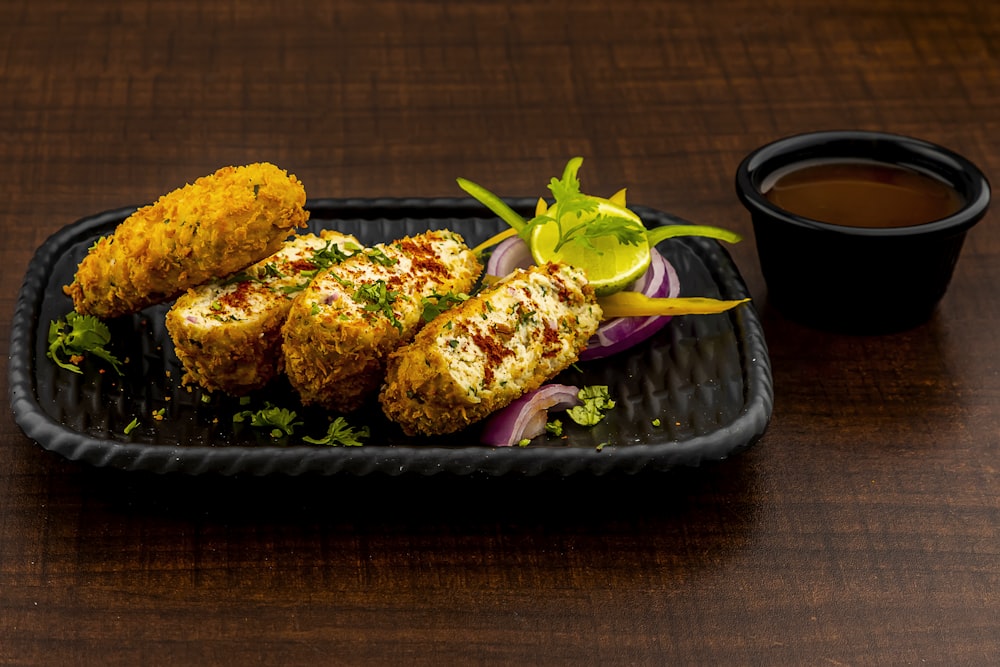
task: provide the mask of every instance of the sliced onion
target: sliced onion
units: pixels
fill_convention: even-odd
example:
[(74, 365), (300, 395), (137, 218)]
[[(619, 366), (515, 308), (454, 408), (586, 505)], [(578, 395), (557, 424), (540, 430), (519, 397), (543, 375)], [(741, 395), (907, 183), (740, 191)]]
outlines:
[[(579, 358), (582, 361), (604, 358), (622, 351), (646, 340), (659, 331), (670, 321), (671, 316), (650, 316), (646, 317), (624, 317), (611, 319), (600, 325)], [(641, 292), (650, 297), (665, 297), (674, 298), (679, 295), (679, 281), (675, 268), (653, 247), (649, 269), (630, 289)]]
[(497, 446), (510, 446), (544, 433), (549, 411), (563, 410), (580, 404), (578, 387), (558, 384), (547, 384), (522, 396), (506, 407), (490, 416), (485, 424), (481, 438), (482, 443)]
[(496, 245), (487, 263), (486, 274), (500, 277), (508, 275), (518, 268), (528, 268), (535, 263), (527, 244), (519, 236), (513, 236)]

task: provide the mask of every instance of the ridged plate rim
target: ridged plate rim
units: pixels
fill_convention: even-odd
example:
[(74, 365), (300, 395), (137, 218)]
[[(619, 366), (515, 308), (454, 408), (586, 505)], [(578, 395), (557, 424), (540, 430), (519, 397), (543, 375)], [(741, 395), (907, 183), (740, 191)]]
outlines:
[[(731, 324), (739, 349), (744, 385), (742, 411), (736, 419), (712, 431), (688, 439), (592, 448), (568, 447), (488, 447), (477, 444), (459, 447), (440, 447), (430, 443), (411, 446), (380, 446), (374, 443), (361, 447), (190, 446), (132, 443), (99, 438), (74, 430), (53, 419), (41, 408), (36, 391), (34, 351), (40, 325), (38, 317), (49, 273), (70, 245), (96, 230), (125, 218), (136, 207), (124, 207), (86, 217), (57, 231), (38, 248), (25, 275), (12, 320), (9, 354), (9, 399), (15, 421), (26, 435), (45, 449), (72, 460), (103, 468), (164, 473), (237, 475), (369, 474), (404, 475), (558, 475), (628, 473), (698, 465), (704, 461), (722, 460), (753, 445), (765, 433), (773, 408), (772, 374), (761, 321), (752, 303), (747, 303), (722, 316)], [(307, 201), (310, 212), (342, 218), (373, 218), (387, 216), (393, 219), (432, 220), (442, 217), (489, 218), (478, 203), (466, 198), (410, 198), (342, 199), (326, 198)], [(683, 241), (706, 265), (717, 285), (722, 298), (742, 298), (750, 293), (728, 253), (716, 241), (690, 238)], [(665, 224), (691, 224), (680, 218), (654, 209), (638, 206), (633, 208), (649, 226)], [(535, 200), (511, 199), (507, 202), (519, 210), (531, 210)]]

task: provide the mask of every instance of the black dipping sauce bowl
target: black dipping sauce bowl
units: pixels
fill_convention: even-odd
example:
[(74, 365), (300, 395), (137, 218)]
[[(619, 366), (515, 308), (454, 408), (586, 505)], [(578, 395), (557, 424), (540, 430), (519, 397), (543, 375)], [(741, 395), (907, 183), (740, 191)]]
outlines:
[[(990, 185), (981, 171), (967, 159), (945, 148), (918, 139), (886, 133), (859, 131), (822, 131), (783, 138), (755, 150), (740, 163), (735, 180), (738, 197), (751, 215), (758, 255), (767, 290), (767, 301), (787, 318), (814, 328), (851, 334), (880, 334), (908, 329), (928, 320), (949, 286), (967, 231), (985, 215), (990, 201)], [(876, 161), (914, 170), (941, 180), (956, 190), (963, 202), (956, 212), (941, 219), (903, 227), (853, 227), (817, 221), (785, 211), (769, 201), (761, 189), (777, 171), (790, 171), (798, 163), (844, 160)]]

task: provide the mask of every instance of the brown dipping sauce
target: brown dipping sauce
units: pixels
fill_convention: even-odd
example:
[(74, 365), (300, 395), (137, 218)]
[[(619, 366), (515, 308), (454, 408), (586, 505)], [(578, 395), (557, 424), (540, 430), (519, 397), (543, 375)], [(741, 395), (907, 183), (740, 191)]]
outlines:
[(809, 219), (845, 226), (862, 227), (900, 227), (923, 224), (950, 216), (959, 210), (964, 202), (960, 194), (946, 183), (917, 171), (885, 163), (870, 161), (837, 161), (808, 162), (780, 173), (762, 192), (767, 199), (782, 209)]

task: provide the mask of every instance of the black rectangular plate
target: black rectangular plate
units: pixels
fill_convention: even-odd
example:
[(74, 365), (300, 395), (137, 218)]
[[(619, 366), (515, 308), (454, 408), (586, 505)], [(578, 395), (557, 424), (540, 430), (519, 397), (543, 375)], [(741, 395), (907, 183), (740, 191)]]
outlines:
[[(168, 303), (107, 322), (112, 333), (112, 352), (127, 360), (123, 377), (96, 362), (85, 361), (83, 375), (62, 370), (46, 357), (48, 324), (73, 309), (61, 287), (71, 282), (79, 262), (96, 239), (109, 233), (135, 209), (126, 207), (85, 218), (58, 231), (38, 249), (26, 273), (12, 323), (8, 390), (15, 420), (29, 438), (68, 459), (116, 469), (195, 474), (411, 474), (560, 475), (661, 470), (725, 458), (757, 442), (768, 425), (774, 400), (770, 364), (759, 316), (751, 302), (719, 315), (676, 317), (649, 341), (610, 358), (579, 363), (554, 380), (571, 385), (607, 384), (617, 405), (598, 426), (587, 428), (569, 424), (563, 437), (541, 436), (526, 447), (489, 447), (480, 444), (477, 425), (450, 436), (412, 438), (388, 421), (374, 402), (347, 418), (354, 426), (369, 426), (372, 436), (360, 447), (309, 446), (297, 438), (324, 434), (329, 415), (302, 406), (283, 379), (252, 395), (248, 407), (236, 399), (181, 386), (182, 371), (163, 323)], [(317, 199), (308, 201), (310, 232), (327, 227), (353, 234), (366, 245), (432, 229), (447, 228), (462, 234), (471, 247), (506, 227), (471, 199)], [(726, 251), (713, 240), (685, 237), (662, 242), (658, 249), (676, 267), (683, 295), (735, 299), (749, 296), (745, 283)], [(269, 403), (295, 410), (303, 422), (292, 436), (275, 442), (268, 434), (232, 421), (233, 414)], [(648, 227), (689, 223), (670, 214), (633, 206)], [(526, 213), (534, 208), (534, 200), (509, 200), (511, 206)], [(125, 427), (135, 419), (140, 424), (126, 436)]]

